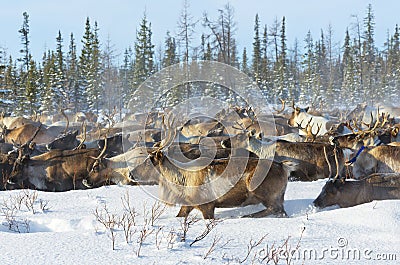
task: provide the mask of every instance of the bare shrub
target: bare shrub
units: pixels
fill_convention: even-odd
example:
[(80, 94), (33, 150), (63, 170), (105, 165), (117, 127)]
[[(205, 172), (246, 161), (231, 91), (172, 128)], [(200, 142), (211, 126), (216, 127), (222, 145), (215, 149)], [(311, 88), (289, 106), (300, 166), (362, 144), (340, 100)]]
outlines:
[(253, 250), (257, 247), (264, 241), (268, 234), (263, 235), (258, 241), (253, 240), (255, 239), (250, 239), (250, 241), (247, 246), (247, 251), (246, 255), (243, 259), (239, 260), (239, 263), (245, 263), (247, 261), (251, 254), (253, 254)]
[(4, 200), (0, 207), (1, 214), (4, 215), (5, 221), (4, 225), (11, 231), (21, 233), (29, 233), (30, 231), (30, 221), (26, 218), (22, 218), (18, 217), (18, 213), (20, 213), (20, 210), (19, 210), (17, 205), (14, 204), (15, 200), (12, 200), (12, 197), (10, 197), (10, 200), (6, 201)]
[(139, 233), (139, 236), (137, 241), (138, 245), (138, 248), (136, 252), (137, 257), (141, 256), (140, 255), (140, 252), (145, 240), (146, 240), (147, 237), (154, 232), (154, 228), (148, 228), (150, 227), (146, 224), (145, 223)]
[(203, 259), (206, 259), (210, 254), (214, 252), (217, 246), (217, 245), (222, 238), (222, 236), (214, 236), (213, 240), (210, 246), (203, 256)]
[(49, 210), (51, 208), (47, 206), (49, 205), (48, 204), (49, 202), (50, 201), (46, 200), (39, 199), (39, 203), (40, 209), (42, 212), (45, 212)]
[[(24, 214), (24, 208), (29, 211), (33, 214), (37, 213), (38, 209), (37, 210), (38, 192), (36, 191), (23, 190), (15, 195), (10, 195), (8, 199), (3, 199), (3, 201), (0, 205), (0, 210), (2, 214), (5, 218), (5, 226), (11, 231), (21, 233), (26, 233), (30, 232), (30, 223), (29, 219), (20, 217), (20, 214)], [(40, 209), (43, 211), (48, 208), (48, 201), (45, 202), (41, 200), (39, 200)]]
[(154, 226), (156, 221), (160, 218), (161, 215), (165, 212), (166, 206), (165, 204), (158, 201), (157, 201), (152, 205), (151, 210), (151, 226)]
[(215, 219), (211, 219), (206, 225), (206, 227), (204, 231), (200, 236), (196, 237), (196, 239), (189, 245), (191, 246), (197, 242), (198, 242), (205, 238), (216, 226), (219, 222), (223, 222), (221, 221), (216, 221)]
[(36, 213), (35, 207), (35, 203), (38, 198), (38, 194), (37, 191), (30, 192), (29, 190), (24, 190), (22, 195), (23, 197), (23, 201), (26, 208), (34, 214)]
[(120, 225), (122, 226), (126, 243), (128, 243), (132, 242), (132, 236), (137, 231), (132, 229), (136, 226), (135, 219), (137, 215), (138, 215), (135, 209), (131, 204), (128, 190), (123, 198), (121, 198), (122, 203), (124, 210), (124, 211), (121, 218), (120, 219)]
[(176, 241), (177, 234), (176, 233), (174, 229), (172, 227), (165, 237), (167, 242), (167, 249), (172, 249)]
[(254, 256), (252, 263), (256, 260), (261, 264), (279, 264), (283, 259), (287, 265), (292, 264), (293, 258), (293, 253), (296, 253), (299, 249), (303, 234), (305, 230), (303, 226), (299, 239), (293, 248), (289, 243), (291, 237), (289, 236), (284, 240), (282, 244), (278, 245), (275, 243), (262, 248), (257, 252), (259, 253)]
[(117, 232), (115, 228), (119, 225), (120, 221), (117, 215), (109, 212), (106, 204), (104, 204), (103, 209), (99, 210), (98, 206), (95, 210), (94, 214), (96, 218), (97, 221), (103, 225), (107, 232), (110, 239), (111, 239), (112, 243), (112, 249), (115, 250), (115, 244)]
[(128, 214), (131, 221), (134, 226), (135, 224), (135, 219), (138, 214), (133, 206), (131, 205), (129, 192), (127, 190), (125, 196), (121, 198), (122, 203), (124, 210), (124, 212)]
[(147, 209), (146, 204), (147, 203), (144, 203), (143, 208), (143, 225), (139, 232), (139, 235), (137, 240), (138, 246), (136, 253), (137, 257), (139, 257), (144, 242), (148, 236), (154, 232), (154, 229), (151, 224), (154, 223), (155, 220), (153, 216), (153, 207), (149, 210)]
[(162, 236), (161, 238), (162, 233), (161, 233), (163, 229), (162, 225), (161, 227), (158, 228), (155, 234), (155, 244), (158, 250), (160, 250), (161, 243), (162, 241)]
[(186, 241), (187, 233), (190, 227), (196, 223), (200, 220), (197, 216), (187, 216), (180, 220), (180, 224), (182, 233), (180, 235), (181, 239), (180, 240), (181, 242), (185, 242)]
[(134, 219), (132, 219), (132, 215), (131, 215), (126, 212), (125, 211), (122, 215), (122, 216), (120, 219), (120, 225), (121, 225), (124, 232), (124, 235), (126, 243), (130, 243), (132, 240), (132, 235), (137, 231), (132, 229), (135, 227)]

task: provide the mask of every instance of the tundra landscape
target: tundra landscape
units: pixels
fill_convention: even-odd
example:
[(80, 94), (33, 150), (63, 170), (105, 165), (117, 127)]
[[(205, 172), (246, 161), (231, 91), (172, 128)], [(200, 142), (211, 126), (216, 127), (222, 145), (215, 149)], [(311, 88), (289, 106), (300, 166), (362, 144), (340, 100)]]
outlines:
[[(303, 12), (290, 13), (295, 22), (284, 15), (266, 24), (263, 18), (268, 18), (281, 7), (281, 2), (265, 1), (256, 5), (232, 1), (210, 12), (215, 3), (205, 0), (210, 6), (199, 16), (197, 2), (183, 1), (177, 24), (160, 42), (160, 30), (170, 22), (171, 6), (144, 0), (147, 5), (140, 19), (136, 13), (128, 18), (138, 23), (132, 42), (123, 52), (116, 50), (110, 36), (103, 38), (104, 31), (117, 32), (127, 26), (125, 8), (108, 8), (110, 13), (101, 15), (107, 27), (90, 16), (110, 4), (81, 2), (74, 17), (63, 20), (64, 14), (52, 3), (47, 6), (54, 14), (39, 9), (48, 0), (38, 3), (4, 4), (7, 15), (0, 18), (0, 51), (0, 264), (309, 264), (397, 264), (400, 259), (400, 105), (400, 43), (398, 23), (382, 39), (380, 21), (387, 25), (396, 4), (382, 14), (383, 4), (363, 6), (363, 18), (359, 18), (360, 4), (347, 3), (349, 13), (349, 24), (339, 41), (330, 24), (315, 37), (310, 30), (301, 41), (289, 41), (290, 26), (305, 28), (303, 20), (315, 18), (302, 2)], [(39, 29), (45, 43), (51, 16), (58, 13), (61, 25), (70, 25), (82, 11), (87, 12), (82, 36), (58, 30), (55, 50), (47, 44), (40, 60), (34, 52)], [(22, 16), (21, 27), (15, 31), (20, 41), (20, 50), (15, 54), (5, 46), (10, 39), (7, 27), (17, 14)], [(251, 36), (244, 37), (237, 27), (250, 17), (244, 10), (254, 12)], [(344, 11), (334, 6), (328, 17), (338, 19)], [(138, 3), (122, 0), (122, 4), (137, 10)], [(112, 26), (106, 18), (113, 12)], [(64, 12), (71, 7), (59, 3)], [(124, 38), (129, 38), (130, 29), (125, 31)], [(164, 7), (162, 16), (154, 17)], [(44, 19), (46, 25), (35, 24)], [(319, 12), (326, 12), (327, 4)]]

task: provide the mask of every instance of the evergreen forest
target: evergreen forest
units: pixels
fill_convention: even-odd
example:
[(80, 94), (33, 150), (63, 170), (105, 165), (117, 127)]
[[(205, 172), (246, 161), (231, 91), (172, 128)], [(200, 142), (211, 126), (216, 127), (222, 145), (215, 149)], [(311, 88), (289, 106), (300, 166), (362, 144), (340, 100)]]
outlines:
[[(277, 102), (279, 98), (292, 99), (297, 103), (315, 106), (320, 105), (324, 108), (343, 107), (351, 107), (364, 102), (370, 104), (391, 104), (400, 98), (400, 34), (398, 25), (393, 25), (392, 31), (388, 33), (386, 43), (375, 43), (375, 20), (372, 5), (367, 6), (363, 17), (345, 31), (339, 44), (333, 40), (333, 26), (321, 31), (318, 39), (313, 39), (311, 32), (292, 43), (287, 43), (285, 16), (276, 20), (270, 25), (263, 26), (259, 14), (254, 15), (252, 46), (238, 49), (236, 31), (237, 23), (232, 5), (227, 4), (219, 10), (218, 16), (214, 18), (205, 13), (202, 18), (195, 18), (190, 14), (188, 2), (184, 1), (176, 29), (167, 32), (161, 47), (154, 46), (151, 23), (145, 13), (136, 29), (135, 42), (123, 51), (114, 51), (111, 39), (99, 40), (100, 21), (92, 21), (88, 16), (83, 24), (83, 39), (77, 40), (74, 34), (62, 35), (60, 31), (55, 34), (56, 50), (44, 50), (40, 60), (35, 60), (30, 49), (30, 15), (26, 12), (22, 13), (21, 26), (17, 33), (21, 41), (20, 52), (16, 54), (7, 54), (7, 47), (0, 47), (0, 110), (17, 115), (29, 115), (39, 112), (54, 113), (66, 108), (76, 111), (91, 111), (110, 110), (114, 108), (125, 109), (133, 93), (144, 80), (161, 69), (182, 62), (190, 63), (202, 60), (208, 60), (220, 62), (236, 68), (248, 75), (260, 88), (268, 101), (272, 103)], [(82, 48), (77, 50), (78, 42), (82, 43)]]

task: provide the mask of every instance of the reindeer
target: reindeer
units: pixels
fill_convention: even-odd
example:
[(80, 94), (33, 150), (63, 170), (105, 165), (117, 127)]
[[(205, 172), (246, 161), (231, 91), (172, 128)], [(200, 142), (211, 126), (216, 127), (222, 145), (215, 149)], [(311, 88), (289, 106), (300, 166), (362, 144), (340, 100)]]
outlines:
[(348, 121), (347, 124), (348, 128), (351, 129), (352, 133), (334, 136), (330, 136), (330, 143), (338, 145), (344, 148), (358, 149), (362, 146), (375, 146), (383, 144), (388, 144), (393, 141), (397, 141), (397, 135), (398, 129), (389, 125), (389, 114), (384, 114), (373, 122), (374, 120), (372, 113), (370, 123), (362, 123), (368, 127), (363, 130), (356, 120), (352, 120), (353, 126)]
[[(172, 204), (183, 204), (177, 217), (187, 217), (194, 208), (201, 211), (205, 219), (214, 219), (214, 208), (219, 207), (233, 207), (261, 203), (267, 208), (259, 212), (247, 216), (249, 217), (263, 217), (272, 214), (280, 216), (286, 216), (283, 205), (284, 195), (286, 189), (289, 173), (295, 165), (286, 161), (280, 162), (264, 159), (255, 159), (239, 157), (230, 157), (230, 159), (215, 159), (211, 161), (207, 158), (201, 158), (182, 163), (167, 156), (166, 153), (169, 145), (175, 137), (170, 132), (159, 147), (149, 153), (148, 163), (152, 164), (160, 172), (159, 183), (163, 200)], [(136, 169), (131, 174), (136, 175)]]
[[(333, 165), (335, 163), (334, 156), (336, 152), (339, 163), (339, 173), (344, 169), (344, 152), (341, 148), (331, 145), (323, 143), (296, 142), (289, 142), (282, 140), (278, 140), (269, 142), (265, 142), (255, 135), (255, 131), (250, 131), (248, 132), (244, 132), (221, 142), (221, 146), (228, 148), (244, 148), (262, 158), (274, 159), (280, 161), (288, 159), (298, 164), (297, 170), (293, 172), (291, 177), (294, 179), (308, 181), (324, 178), (328, 175), (329, 165)], [(324, 148), (328, 149), (329, 163), (328, 165), (324, 159)]]
[[(288, 121), (288, 124), (293, 127), (299, 126), (297, 125), (303, 126), (303, 123), (308, 121), (312, 118), (313, 124), (311, 130), (314, 131), (318, 130), (317, 129), (317, 125), (321, 127), (318, 131), (317, 135), (321, 136), (325, 134), (326, 134), (333, 124), (333, 122), (321, 116), (318, 116), (312, 115), (308, 113), (309, 109), (309, 107), (303, 108), (296, 107), (294, 106), (294, 102), (292, 102), (292, 107), (294, 111), (292, 112), (291, 116)], [(305, 133), (301, 130), (300, 130), (299, 134), (303, 134)]]
[(297, 124), (299, 130), (303, 132), (305, 136), (305, 142), (315, 142), (320, 131), (322, 126), (322, 124), (317, 125), (317, 129), (316, 133), (313, 133), (313, 126), (315, 124), (311, 124), (311, 122), (313, 118), (310, 118), (310, 119), (306, 125), (306, 127), (302, 127), (302, 125), (298, 123)]
[(47, 191), (64, 191), (74, 189), (85, 189), (86, 188), (84, 181), (87, 177), (92, 166), (95, 161), (93, 157), (99, 155), (100, 150), (96, 149), (81, 149), (77, 150), (52, 150), (39, 156), (31, 157), (20, 153), (15, 163), (9, 178), (8, 183), (14, 185), (33, 186), (35, 189)]
[(400, 172), (400, 146), (382, 145), (383, 146), (371, 147), (362, 147), (352, 159), (346, 162), (348, 165), (352, 165), (353, 177), (357, 179), (367, 176), (373, 173), (391, 173)]
[(374, 200), (381, 200), (400, 199), (400, 173), (375, 173), (356, 181), (348, 181), (343, 178), (338, 179), (336, 178), (327, 181), (318, 197), (314, 200), (313, 204), (319, 208), (323, 208), (334, 205), (338, 205), (340, 207), (350, 207), (361, 204), (370, 202)]
[(108, 140), (106, 137), (104, 140), (104, 146), (102, 152), (98, 156), (94, 158), (95, 161), (92, 166), (89, 173), (88, 177), (84, 183), (88, 187), (98, 186), (102, 183), (112, 183), (126, 185), (124, 184), (135, 183), (137, 182), (130, 178), (130, 170), (134, 168), (138, 165), (143, 163), (147, 156), (146, 148), (144, 147), (133, 148), (133, 149), (125, 153), (115, 156), (111, 158), (105, 158), (104, 156), (106, 153)]

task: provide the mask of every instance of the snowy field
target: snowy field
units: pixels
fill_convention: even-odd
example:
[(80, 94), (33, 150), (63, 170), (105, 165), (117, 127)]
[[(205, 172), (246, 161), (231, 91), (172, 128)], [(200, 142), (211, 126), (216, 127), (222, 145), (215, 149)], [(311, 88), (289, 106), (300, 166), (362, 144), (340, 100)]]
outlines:
[[(317, 211), (312, 205), (313, 199), (317, 197), (326, 180), (313, 182), (290, 182), (285, 197), (285, 208), (290, 218), (262, 218), (258, 219), (240, 218), (244, 214), (260, 210), (262, 206), (216, 210), (216, 220), (212, 222), (203, 220), (199, 212), (194, 211), (186, 221), (182, 218), (176, 218), (179, 208), (161, 205), (150, 193), (157, 191), (157, 186), (109, 186), (90, 190), (59, 193), (51, 193), (20, 190), (0, 192), (0, 264), (400, 264), (400, 201), (379, 201), (344, 209), (333, 207)], [(208, 224), (210, 231), (203, 239), (199, 239)]]

